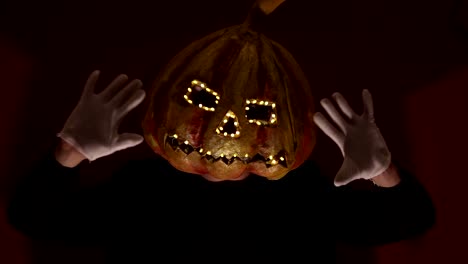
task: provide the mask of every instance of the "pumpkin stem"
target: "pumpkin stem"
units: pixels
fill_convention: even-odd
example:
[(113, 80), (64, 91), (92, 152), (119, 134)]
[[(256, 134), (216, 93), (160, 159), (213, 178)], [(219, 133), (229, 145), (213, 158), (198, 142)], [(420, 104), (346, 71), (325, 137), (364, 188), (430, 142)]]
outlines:
[(248, 13), (246, 18), (242, 24), (242, 26), (246, 31), (250, 29), (252, 29), (252, 25), (254, 22), (255, 18), (259, 15), (258, 12), (259, 12), (258, 5), (257, 1), (256, 0), (253, 5), (250, 9)]
[(249, 11), (246, 18), (242, 24), (243, 29), (246, 31), (258, 31), (256, 24), (261, 24), (264, 17), (270, 14), (286, 0), (256, 0)]

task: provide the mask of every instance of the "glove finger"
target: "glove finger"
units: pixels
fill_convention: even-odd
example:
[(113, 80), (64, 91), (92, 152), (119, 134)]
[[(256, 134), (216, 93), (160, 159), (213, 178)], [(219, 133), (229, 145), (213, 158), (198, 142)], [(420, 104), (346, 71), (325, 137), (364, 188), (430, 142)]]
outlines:
[(338, 175), (338, 173), (334, 180), (334, 185), (337, 187), (343, 186), (348, 184), (355, 179), (348, 179)]
[(144, 138), (140, 135), (132, 133), (124, 133), (119, 136), (115, 149), (117, 151), (133, 147), (141, 143), (142, 143)]
[(97, 71), (93, 71), (88, 78), (84, 87), (82, 97), (86, 97), (91, 95), (94, 93), (94, 89), (100, 74), (100, 71), (96, 70)]
[(336, 143), (343, 153), (345, 138), (344, 134), (337, 129), (319, 112), (318, 111), (315, 115), (314, 113), (313, 119), (316, 125), (329, 137)]
[(124, 74), (121, 74), (114, 79), (100, 94), (104, 100), (106, 102), (110, 101), (114, 96), (128, 80), (128, 76)]
[(356, 180), (359, 172), (357, 169), (349, 159), (345, 158), (342, 165), (340, 169), (336, 175), (334, 181), (335, 186), (339, 187), (340, 186), (346, 185), (355, 180)]
[(146, 95), (145, 91), (141, 89), (139, 89), (135, 91), (134, 92), (130, 98), (120, 107), (118, 111), (119, 115), (119, 118), (123, 118), (126, 115), (132, 110), (140, 104), (144, 99)]
[(125, 102), (129, 100), (129, 99), (137, 89), (140, 89), (143, 85), (141, 81), (137, 79), (135, 79), (124, 87), (123, 89), (119, 91), (117, 95), (115, 95), (109, 103), (113, 105), (120, 108)]
[(349, 105), (347, 101), (340, 93), (337, 92), (332, 95), (332, 96), (335, 100), (337, 104), (340, 108), (342, 112), (346, 115), (347, 118), (352, 119), (353, 119), (353, 117), (357, 115), (354, 111)]
[(364, 106), (364, 114), (367, 118), (369, 121), (374, 122), (374, 112), (373, 101), (371, 93), (366, 89), (364, 89), (362, 93), (362, 95)]
[(347, 124), (346, 122), (341, 115), (337, 110), (330, 100), (326, 99), (322, 99), (321, 102), (320, 102), (322, 106), (326, 111), (331, 118), (341, 130), (342, 132), (346, 133), (346, 128)]

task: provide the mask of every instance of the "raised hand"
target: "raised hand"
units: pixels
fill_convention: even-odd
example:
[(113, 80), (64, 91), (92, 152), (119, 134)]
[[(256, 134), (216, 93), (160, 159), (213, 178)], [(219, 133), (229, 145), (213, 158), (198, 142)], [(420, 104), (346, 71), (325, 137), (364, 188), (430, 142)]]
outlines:
[(128, 83), (128, 77), (125, 75), (119, 75), (107, 86), (105, 90), (98, 94), (94, 93), (95, 86), (100, 73), (99, 71), (94, 71), (89, 77), (85, 85), (81, 98), (79, 102), (67, 120), (62, 130), (58, 136), (71, 145), (90, 161), (109, 155), (117, 151), (132, 147), (139, 144), (143, 141), (143, 137), (137, 134), (129, 133), (118, 134), (118, 129), (121, 122), (126, 115), (143, 101), (145, 94), (140, 80), (134, 80)]
[(339, 93), (334, 93), (332, 96), (340, 109), (341, 113), (337, 110), (332, 102), (327, 99), (322, 99), (321, 104), (337, 127), (333, 125), (318, 111), (314, 116), (314, 121), (319, 128), (338, 145), (344, 158), (343, 164), (335, 177), (334, 182), (336, 186), (344, 185), (356, 179), (370, 179), (384, 172), (391, 165), (391, 154), (381, 133), (375, 122), (372, 96), (368, 90), (363, 90), (362, 95), (364, 106), (364, 111), (362, 115), (357, 115), (349, 105), (345, 98)]

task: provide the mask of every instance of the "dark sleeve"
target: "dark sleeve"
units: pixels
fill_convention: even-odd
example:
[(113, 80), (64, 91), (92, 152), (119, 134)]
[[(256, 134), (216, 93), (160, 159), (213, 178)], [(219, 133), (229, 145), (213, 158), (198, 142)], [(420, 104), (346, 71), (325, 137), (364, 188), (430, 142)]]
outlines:
[(335, 188), (336, 207), (335, 211), (336, 215), (336, 226), (338, 237), (343, 241), (348, 243), (368, 245), (376, 245), (398, 241), (417, 237), (423, 234), (435, 224), (435, 210), (432, 202), (428, 194), (424, 188), (411, 173), (400, 168), (399, 173), (402, 178), (401, 182), (397, 186), (390, 188), (375, 187), (371, 190), (359, 191), (352, 190), (349, 186)]
[(111, 227), (109, 223), (115, 222), (112, 218), (115, 208), (115, 184), (110, 183), (91, 189), (84, 189), (79, 187), (80, 171), (80, 166), (73, 168), (64, 167), (58, 164), (52, 152), (34, 166), (17, 187), (8, 207), (8, 216), (10, 224), (19, 231), (33, 238), (52, 240), (59, 239), (79, 243), (86, 243), (97, 242), (108, 237), (108, 232)]

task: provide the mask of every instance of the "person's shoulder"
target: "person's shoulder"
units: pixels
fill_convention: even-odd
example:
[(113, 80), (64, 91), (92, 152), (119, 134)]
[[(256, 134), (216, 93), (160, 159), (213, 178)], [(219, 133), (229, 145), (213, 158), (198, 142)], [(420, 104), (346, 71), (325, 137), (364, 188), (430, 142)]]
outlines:
[(129, 178), (130, 175), (135, 180), (136, 180), (150, 184), (157, 182), (160, 184), (175, 185), (188, 185), (193, 184), (194, 179), (198, 180), (203, 179), (198, 176), (178, 170), (173, 166), (164, 158), (158, 155), (154, 155), (152, 156), (128, 160), (120, 169), (119, 174), (124, 178)]
[(299, 166), (293, 170), (289, 172), (287, 176), (289, 176), (293, 175), (296, 177), (298, 177), (300, 175), (320, 175), (320, 171), (318, 165), (312, 160), (306, 160)]
[(132, 158), (122, 162), (116, 172), (115, 178), (118, 180), (127, 180), (132, 179), (132, 181), (147, 181), (155, 179), (160, 180), (164, 180), (171, 175), (175, 173), (175, 169), (163, 158), (158, 155), (153, 155), (155, 156)]
[(293, 184), (299, 186), (317, 186), (324, 187), (330, 185), (329, 181), (320, 171), (319, 167), (315, 161), (311, 160), (307, 160), (296, 168), (292, 170), (285, 176), (281, 180), (286, 183)]
[(128, 160), (123, 164), (123, 168), (126, 168), (134, 170), (145, 169), (157, 169), (168, 166), (167, 162), (165, 159), (158, 155), (154, 155), (152, 156), (136, 158), (132, 158)]

